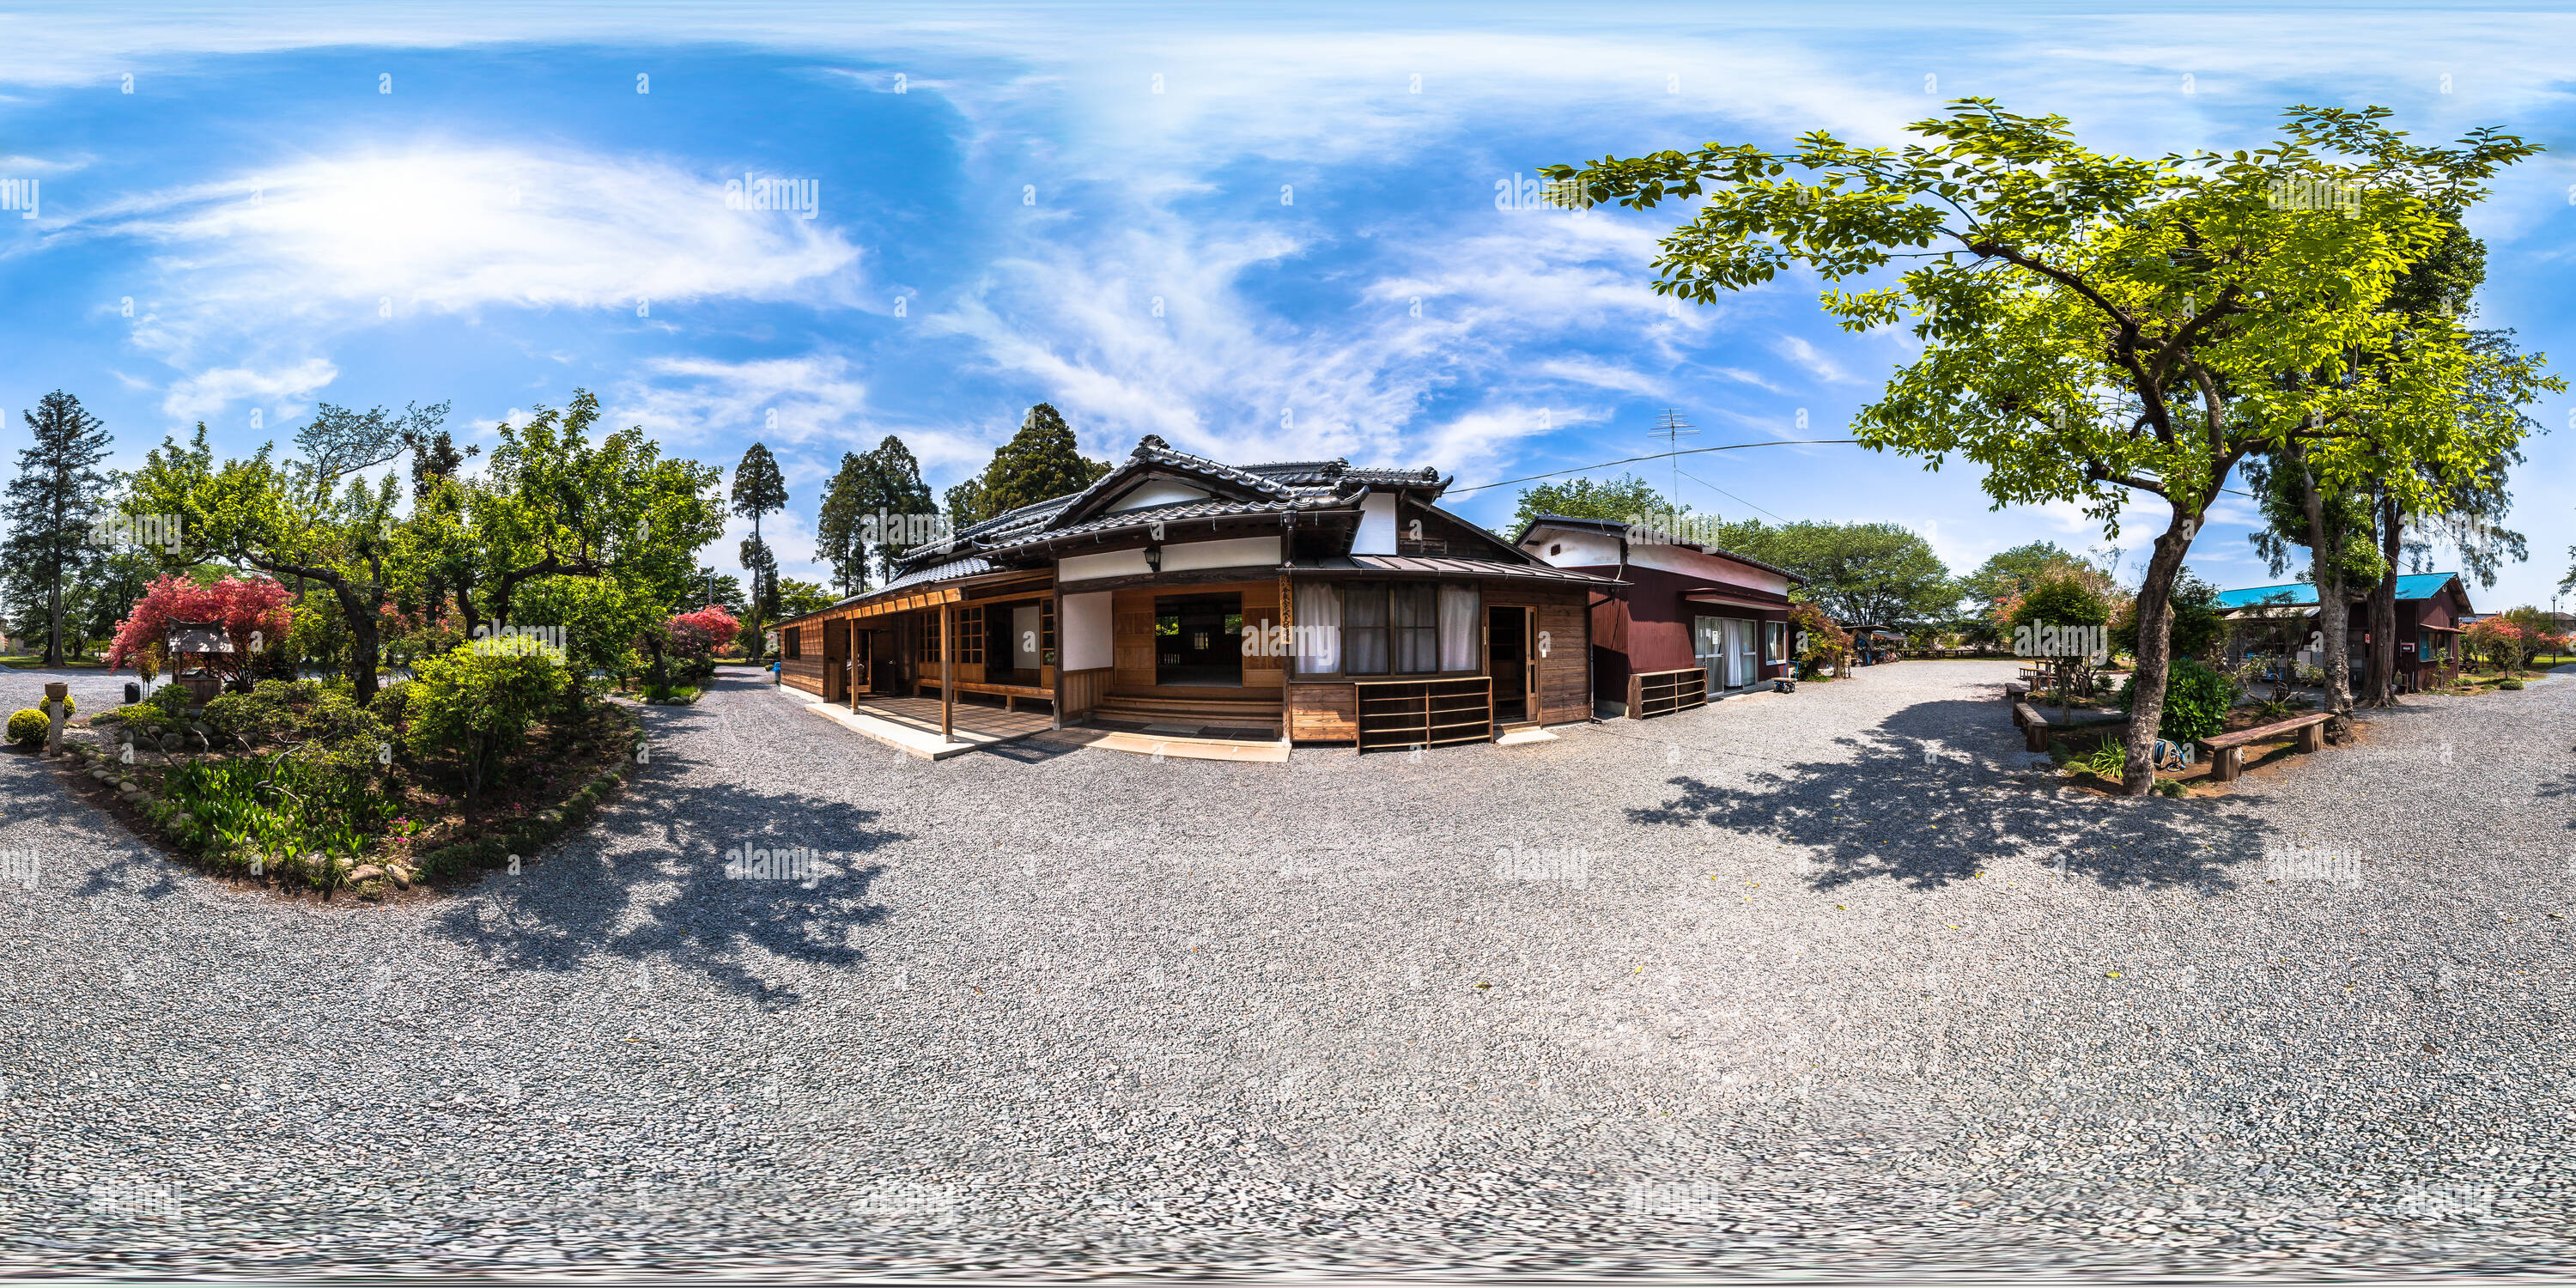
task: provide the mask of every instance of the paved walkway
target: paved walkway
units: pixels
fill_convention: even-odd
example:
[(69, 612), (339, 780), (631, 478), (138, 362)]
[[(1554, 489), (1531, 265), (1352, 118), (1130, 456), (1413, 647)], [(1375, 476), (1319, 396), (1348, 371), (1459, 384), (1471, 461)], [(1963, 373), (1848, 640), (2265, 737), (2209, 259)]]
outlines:
[[(1995, 696), (2011, 664), (1915, 662), (1648, 723), (1577, 728), (1551, 744), (1375, 757), (1301, 749), (1284, 765), (1148, 759), (1025, 741), (932, 765), (819, 720), (764, 683), (723, 678), (697, 707), (647, 709), (657, 753), (626, 800), (517, 875), (393, 906), (285, 901), (179, 869), (57, 792), (39, 761), (0, 754), (0, 851), (37, 852), (34, 886), (0, 885), (0, 1269), (279, 1274), (326, 1269), (914, 1270), (1010, 1267), (1990, 1267), (2507, 1266), (2569, 1256), (2570, 775), (2564, 750), (2576, 684), (2409, 703), (2358, 744), (2256, 771), (2221, 800), (2071, 798), (2030, 768)], [(724, 880), (731, 848), (810, 851), (781, 881)], [(43, 677), (0, 676), (0, 706), (25, 705)], [(75, 677), (85, 710), (118, 682)]]

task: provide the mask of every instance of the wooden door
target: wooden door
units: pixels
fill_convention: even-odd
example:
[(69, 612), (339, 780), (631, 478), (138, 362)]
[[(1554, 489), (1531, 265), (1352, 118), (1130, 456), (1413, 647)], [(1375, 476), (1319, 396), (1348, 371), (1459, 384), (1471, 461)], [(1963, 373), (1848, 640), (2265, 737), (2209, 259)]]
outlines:
[(844, 619), (824, 621), (821, 628), (823, 697), (827, 701), (841, 701), (847, 696), (848, 675), (847, 662), (852, 623)]
[(854, 702), (857, 696), (874, 692), (873, 672), (874, 632), (860, 627), (853, 632), (848, 669), (850, 694)]

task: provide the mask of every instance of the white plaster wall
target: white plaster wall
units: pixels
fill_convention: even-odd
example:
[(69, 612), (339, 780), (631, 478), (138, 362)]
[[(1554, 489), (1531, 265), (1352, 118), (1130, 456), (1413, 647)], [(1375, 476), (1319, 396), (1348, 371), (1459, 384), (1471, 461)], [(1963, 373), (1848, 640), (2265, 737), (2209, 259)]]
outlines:
[[(1629, 564), (1784, 594), (1790, 586), (1786, 577), (1685, 546), (1632, 543), (1627, 554)], [(1615, 535), (1541, 528), (1531, 533), (1537, 544), (1520, 548), (1545, 564), (1558, 567), (1616, 566), (1620, 562), (1619, 540)]]
[(1393, 555), (1397, 553), (1397, 497), (1391, 493), (1371, 491), (1363, 500), (1362, 517), (1356, 532), (1351, 552), (1356, 555)]
[(1255, 537), (1184, 543), (1167, 543), (1162, 546), (1162, 568), (1164, 572), (1277, 565), (1280, 561), (1280, 537)]
[[(1631, 544), (1629, 563), (1684, 575), (1707, 577), (1737, 585), (1757, 588), (1785, 595), (1790, 583), (1780, 575), (1680, 546)], [(1616, 558), (1615, 543), (1611, 560)]]
[(1057, 578), (1063, 583), (1112, 577), (1144, 575), (1151, 572), (1141, 548), (1096, 554), (1077, 555), (1060, 559), (1057, 566)]
[(1204, 490), (1172, 480), (1162, 479), (1149, 479), (1108, 507), (1108, 512), (1120, 512), (1153, 506), (1208, 498), (1211, 494)]
[(1060, 671), (1096, 669), (1113, 665), (1112, 592), (1103, 591), (1062, 596), (1059, 602), (1058, 633)]

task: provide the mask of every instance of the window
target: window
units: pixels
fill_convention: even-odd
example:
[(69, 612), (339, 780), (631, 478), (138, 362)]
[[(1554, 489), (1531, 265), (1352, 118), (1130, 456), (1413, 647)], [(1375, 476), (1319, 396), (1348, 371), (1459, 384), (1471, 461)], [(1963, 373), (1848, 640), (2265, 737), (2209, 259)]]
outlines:
[(1480, 595), (1473, 585), (1452, 583), (1439, 586), (1439, 669), (1443, 671), (1478, 671), (1482, 670)]
[(1777, 664), (1785, 662), (1785, 647), (1786, 623), (1777, 621), (1765, 622), (1764, 641), (1764, 660), (1766, 664)]
[(981, 664), (985, 659), (985, 608), (978, 606), (961, 610), (957, 615), (957, 661), (961, 664)]
[(1345, 673), (1355, 675), (1387, 674), (1389, 657), (1388, 616), (1388, 588), (1386, 583), (1351, 583), (1343, 588), (1342, 596), (1345, 615), (1342, 637)]
[(786, 627), (782, 632), (783, 655), (787, 658), (793, 659), (801, 657), (801, 639), (803, 632), (803, 626)]
[(1295, 664), (1299, 675), (1327, 675), (1340, 673), (1342, 665), (1341, 651), (1342, 601), (1339, 588), (1331, 584), (1307, 582), (1295, 584), (1293, 597)]
[(939, 613), (935, 610), (914, 613), (915, 630), (916, 660), (923, 663), (937, 663), (940, 659), (939, 647), (940, 629)]
[(1042, 655), (1048, 664), (1052, 664), (1055, 647), (1055, 600), (1051, 597), (1040, 602), (1040, 647)]
[(1401, 674), (1431, 673), (1438, 671), (1438, 587), (1433, 582), (1394, 583), (1388, 589), (1390, 623), (1393, 633), (1393, 672)]

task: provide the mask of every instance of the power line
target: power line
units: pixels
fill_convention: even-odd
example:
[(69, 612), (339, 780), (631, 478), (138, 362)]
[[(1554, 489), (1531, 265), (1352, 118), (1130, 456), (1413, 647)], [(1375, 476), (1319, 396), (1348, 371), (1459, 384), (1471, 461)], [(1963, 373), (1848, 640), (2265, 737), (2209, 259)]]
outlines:
[(1715, 452), (1762, 446), (1798, 445), (1852, 444), (1861, 441), (1853, 439), (1831, 440), (1779, 440), (1682, 450), (1621, 459), (1599, 464), (1505, 480), (1463, 488), (1452, 488), (1449, 494), (1454, 495), (1604, 469), (1615, 466), (1700, 453)]
[(1680, 476), (1698, 482), (1716, 492), (1784, 523), (1789, 522), (1783, 517), (1705, 480), (1678, 470), (1677, 462), (1676, 471)]

